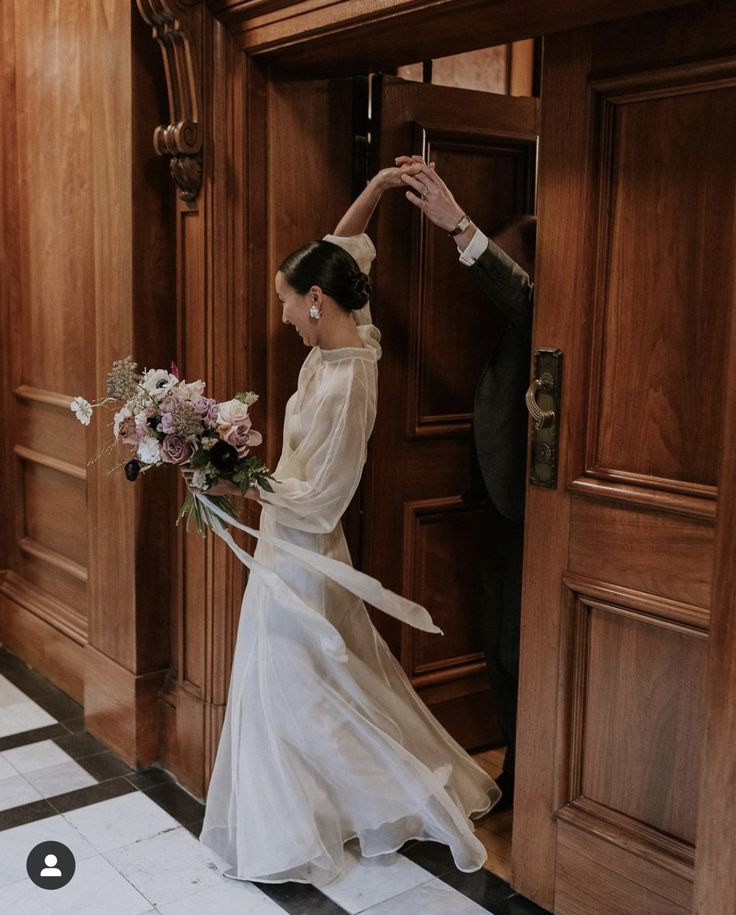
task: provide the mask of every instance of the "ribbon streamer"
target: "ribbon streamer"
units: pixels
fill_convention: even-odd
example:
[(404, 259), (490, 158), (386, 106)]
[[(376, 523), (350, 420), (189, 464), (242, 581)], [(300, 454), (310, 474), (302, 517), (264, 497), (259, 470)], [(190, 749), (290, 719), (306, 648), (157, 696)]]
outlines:
[[(293, 557), (303, 564), (323, 574), (369, 604), (406, 624), (423, 631), (445, 635), (443, 630), (435, 624), (426, 608), (386, 588), (376, 579), (335, 558), (326, 556), (276, 537), (270, 536), (237, 521), (199, 492), (194, 492), (195, 496), (208, 511), (219, 517), (222, 521), (272, 545)], [(215, 532), (227, 543), (242, 562), (277, 591), (282, 593), (286, 590), (302, 611), (306, 608), (311, 615), (316, 612), (303, 602), (274, 571), (264, 566), (248, 553), (237, 545), (227, 530), (214, 527)], [(330, 628), (334, 629), (325, 618), (317, 614)]]

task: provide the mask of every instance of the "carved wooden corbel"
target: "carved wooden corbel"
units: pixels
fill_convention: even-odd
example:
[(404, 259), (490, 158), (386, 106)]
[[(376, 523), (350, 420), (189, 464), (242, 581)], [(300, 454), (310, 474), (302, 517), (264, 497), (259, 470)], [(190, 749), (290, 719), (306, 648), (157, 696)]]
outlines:
[(170, 124), (155, 127), (153, 139), (154, 147), (158, 155), (171, 157), (170, 164), (171, 174), (179, 189), (180, 198), (190, 203), (196, 199), (202, 183), (202, 128), (200, 117), (199, 72), (196, 67), (196, 58), (186, 27), (186, 11), (201, 0), (137, 0), (138, 10), (145, 21), (153, 30), (153, 36), (161, 48), (169, 98)]

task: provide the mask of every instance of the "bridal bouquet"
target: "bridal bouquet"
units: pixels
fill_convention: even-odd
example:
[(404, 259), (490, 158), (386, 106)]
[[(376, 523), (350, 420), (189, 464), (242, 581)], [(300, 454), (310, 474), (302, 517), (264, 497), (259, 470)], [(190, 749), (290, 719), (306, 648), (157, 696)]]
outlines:
[[(70, 408), (82, 424), (88, 425), (95, 407), (111, 404), (118, 404), (113, 420), (113, 441), (108, 445), (102, 446), (88, 463), (95, 461), (101, 454), (121, 445), (127, 445), (136, 456), (113, 466), (109, 473), (124, 465), (126, 478), (132, 482), (154, 467), (186, 464), (194, 468), (191, 485), (204, 491), (224, 478), (239, 485), (243, 493), (256, 484), (269, 491), (273, 491), (269, 481), (271, 474), (267, 467), (248, 452), (263, 441), (261, 434), (252, 428), (248, 409), (259, 397), (253, 392), (239, 393), (224, 403), (203, 395), (205, 383), (201, 381), (187, 382), (181, 379), (173, 361), (169, 369), (149, 369), (140, 374), (130, 355), (124, 359), (115, 361), (107, 377), (106, 391), (108, 396), (93, 405), (79, 395), (71, 401)], [(205, 528), (217, 526), (214, 514), (187, 488), (187, 494), (176, 521), (177, 525), (185, 516), (187, 532), (193, 515), (199, 534), (206, 536)], [(237, 511), (229, 496), (212, 495), (205, 497), (236, 519)]]

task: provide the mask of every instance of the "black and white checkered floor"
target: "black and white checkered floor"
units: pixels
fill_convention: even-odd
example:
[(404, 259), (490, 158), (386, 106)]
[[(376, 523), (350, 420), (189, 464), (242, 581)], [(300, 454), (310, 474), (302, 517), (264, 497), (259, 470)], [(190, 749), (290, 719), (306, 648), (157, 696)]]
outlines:
[[(205, 807), (159, 768), (132, 770), (84, 729), (83, 708), (5, 649), (0, 648), (0, 912), (10, 915), (73, 915), (154, 915), (277, 915), (284, 912), (302, 915), (482, 915), (545, 915), (543, 910), (514, 892), (508, 884), (485, 869), (469, 874), (456, 870), (446, 845), (411, 840), (399, 852), (372, 859), (360, 858), (352, 841), (345, 846), (351, 860), (344, 876), (321, 891), (303, 883), (262, 884), (233, 881), (222, 876), (197, 839)], [(36, 886), (26, 874), (26, 860), (32, 847), (49, 839), (64, 843), (75, 856), (76, 869), (70, 882), (55, 891)]]

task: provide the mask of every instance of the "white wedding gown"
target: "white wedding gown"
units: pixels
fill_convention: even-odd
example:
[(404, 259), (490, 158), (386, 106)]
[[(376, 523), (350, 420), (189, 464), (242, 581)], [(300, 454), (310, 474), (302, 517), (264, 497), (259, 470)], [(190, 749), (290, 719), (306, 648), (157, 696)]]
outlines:
[[(312, 347), (301, 368), (297, 389), (286, 406), (282, 455), (274, 472), (274, 494), (264, 490), (259, 542), (253, 557), (238, 548), (228, 534), (223, 535), (251, 570), (242, 603), (224, 723), (209, 787), (200, 841), (221, 859), (226, 877), (264, 882), (298, 881), (321, 886), (339, 877), (344, 863), (344, 843), (357, 836), (362, 855), (374, 856), (395, 851), (411, 838), (434, 840), (448, 845), (458, 869), (469, 872), (480, 868), (488, 856), (469, 818), (486, 812), (500, 799), (500, 789), (427, 709), (370, 618), (362, 598), (416, 627), (439, 633), (425, 609), (382, 588), (379, 582), (353, 569), (340, 519), (358, 486), (375, 417), (380, 334), (367, 306), (354, 314), (364, 346), (324, 350)], [(348, 238), (326, 237), (349, 251), (366, 273), (376, 252), (367, 234)]]

